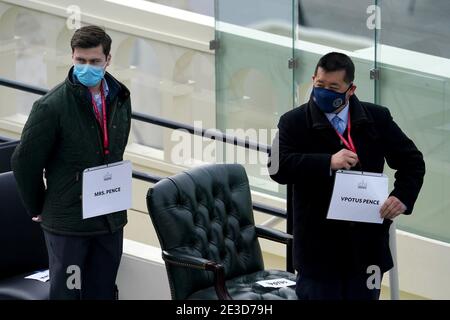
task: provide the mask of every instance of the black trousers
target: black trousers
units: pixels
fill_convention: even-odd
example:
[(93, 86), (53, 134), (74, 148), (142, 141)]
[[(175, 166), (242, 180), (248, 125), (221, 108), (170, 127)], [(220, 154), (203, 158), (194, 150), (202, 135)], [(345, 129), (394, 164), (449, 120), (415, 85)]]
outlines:
[(120, 231), (110, 234), (91, 236), (68, 236), (55, 234), (44, 230), (45, 238), (49, 256), (50, 288), (50, 299), (55, 300), (115, 300), (116, 292), (115, 282), (122, 254), (123, 246), (123, 228)]
[[(299, 300), (378, 300), (380, 295), (380, 289), (369, 289), (367, 285), (367, 279), (369, 278), (369, 274), (336, 274), (335, 277), (324, 279), (308, 277), (298, 273), (297, 276), (296, 289), (296, 293)], [(382, 274), (380, 278), (380, 283), (382, 279)]]

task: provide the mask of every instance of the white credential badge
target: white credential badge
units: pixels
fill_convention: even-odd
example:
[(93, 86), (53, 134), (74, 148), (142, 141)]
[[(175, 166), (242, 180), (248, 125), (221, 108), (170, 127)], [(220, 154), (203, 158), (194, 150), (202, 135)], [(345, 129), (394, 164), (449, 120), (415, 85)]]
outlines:
[(130, 161), (123, 161), (97, 167), (90, 168), (83, 170), (82, 201), (83, 219), (90, 218), (115, 212), (125, 210), (131, 208), (132, 196), (132, 167)]
[(360, 222), (376, 223), (381, 224), (383, 220), (380, 215), (380, 211), (381, 207), (388, 196), (388, 178), (385, 174), (342, 170), (337, 171), (331, 202), (327, 216), (328, 219), (344, 220)]

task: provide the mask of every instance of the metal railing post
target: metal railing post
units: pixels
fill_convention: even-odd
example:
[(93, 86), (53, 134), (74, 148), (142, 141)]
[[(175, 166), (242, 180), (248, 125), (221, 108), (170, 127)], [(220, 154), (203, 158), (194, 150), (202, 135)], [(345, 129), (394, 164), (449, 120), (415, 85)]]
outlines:
[[(287, 198), (286, 220), (287, 218), (286, 227), (286, 232), (289, 234), (293, 235), (293, 185), (288, 183), (287, 188)], [(294, 272), (293, 261), (293, 251), (292, 253), (293, 246), (292, 242), (286, 246), (286, 270), (293, 273)]]
[(394, 264), (393, 268), (389, 272), (390, 295), (391, 300), (400, 300), (399, 291), (399, 283), (398, 272), (397, 253), (396, 230), (396, 224), (395, 219), (391, 225), (389, 233), (390, 239), (389, 244)]

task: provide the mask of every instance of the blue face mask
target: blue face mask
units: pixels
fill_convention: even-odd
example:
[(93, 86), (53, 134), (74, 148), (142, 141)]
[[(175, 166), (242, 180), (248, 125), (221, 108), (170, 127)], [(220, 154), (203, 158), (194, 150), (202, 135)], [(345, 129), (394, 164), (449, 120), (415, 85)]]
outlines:
[(350, 84), (349, 88), (343, 93), (336, 92), (325, 88), (319, 87), (314, 87), (312, 95), (313, 100), (321, 110), (325, 113), (331, 113), (337, 110), (341, 106), (345, 103), (347, 91), (353, 86)]
[(105, 72), (104, 67), (98, 66), (94, 66), (87, 64), (75, 64), (74, 67), (73, 73), (82, 84), (88, 87), (93, 87), (99, 83), (103, 78)]

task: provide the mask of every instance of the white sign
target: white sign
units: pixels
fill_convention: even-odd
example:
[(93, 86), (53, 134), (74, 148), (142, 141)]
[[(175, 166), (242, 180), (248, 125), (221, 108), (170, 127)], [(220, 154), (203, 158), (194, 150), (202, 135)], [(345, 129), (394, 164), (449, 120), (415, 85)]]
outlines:
[(83, 170), (82, 201), (83, 219), (94, 217), (128, 209), (131, 208), (132, 196), (132, 167), (130, 161), (122, 161), (111, 164), (87, 169)]
[(380, 215), (380, 209), (384, 202), (388, 197), (388, 178), (385, 174), (339, 170), (336, 175), (333, 193), (327, 216), (328, 219), (344, 220), (360, 222), (378, 223), (381, 224), (383, 220)]
[(43, 271), (37, 272), (29, 276), (25, 277), (25, 279), (30, 279), (37, 280), (42, 282), (46, 282), (49, 281), (49, 270), (47, 270)]
[(281, 278), (277, 279), (265, 280), (262, 280), (255, 283), (257, 283), (264, 287), (279, 288), (281, 288), (295, 285), (297, 284), (293, 281), (287, 279)]

